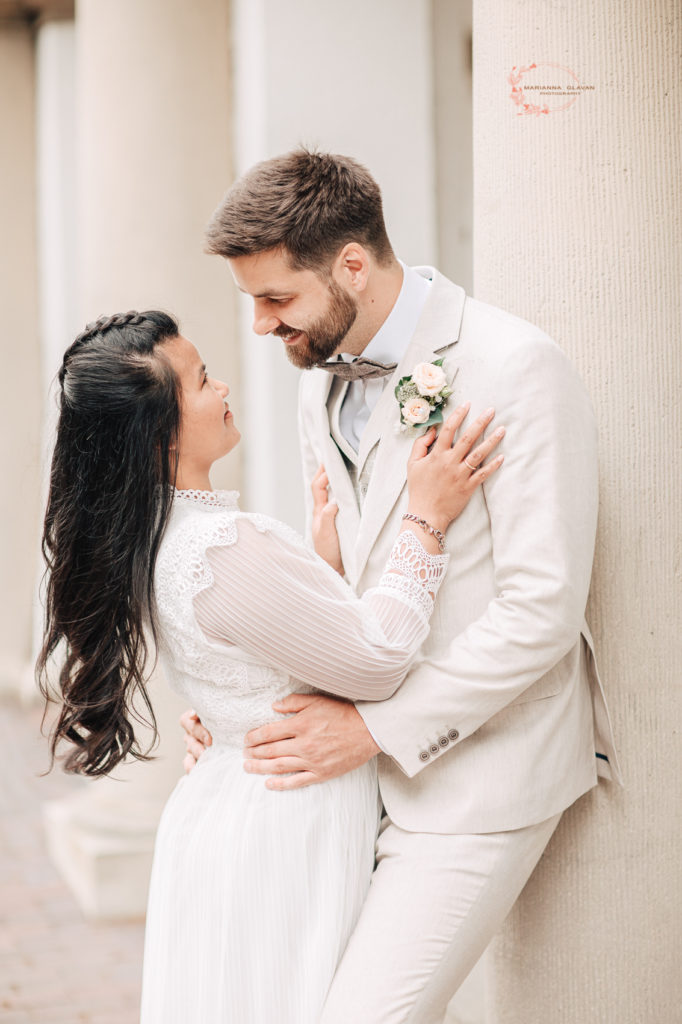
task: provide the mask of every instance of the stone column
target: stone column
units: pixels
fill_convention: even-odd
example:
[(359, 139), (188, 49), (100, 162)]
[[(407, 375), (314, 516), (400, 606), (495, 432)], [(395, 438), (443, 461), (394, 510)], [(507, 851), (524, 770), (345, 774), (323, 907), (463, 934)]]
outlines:
[(476, 295), (529, 319), (553, 335), (579, 367), (593, 397), (601, 430), (601, 513), (589, 612), (625, 772), (626, 790), (604, 783), (567, 812), (546, 854), (493, 947), (489, 1019), (496, 1024), (612, 1024), (680, 1020), (682, 990), (678, 953), (682, 942), (680, 851), (682, 792), (679, 743), (682, 604), (680, 514), (682, 494), (680, 312), (682, 275), (680, 161), (681, 79), (679, 49), (682, 15), (676, 0), (620, 5), (598, 0), (553, 3), (474, 0), (474, 278)]
[[(232, 289), (218, 260), (203, 254), (203, 230), (230, 178), (229, 0), (144, 0), (80, 0), (76, 21), (76, 75), (78, 208), (77, 263), (79, 325), (104, 313), (130, 309), (163, 308), (179, 316), (183, 333), (196, 343), (211, 370), (234, 386), (236, 417), (239, 422), (238, 354), (233, 323)], [(111, 778), (87, 784), (76, 798), (47, 806), (48, 836), (52, 853), (84, 909), (91, 917), (129, 917), (143, 913), (155, 829), (162, 804), (181, 772), (182, 746), (177, 718), (183, 706), (156, 672), (150, 687), (161, 738), (156, 762), (126, 765)], [(213, 480), (215, 486), (239, 486), (239, 456), (216, 469)]]
[(38, 562), (37, 556), (39, 527), (41, 388), (38, 311), (35, 191), (35, 111), (33, 31), (16, 4), (1, 4), (0, 9), (0, 219), (3, 235), (0, 250), (0, 303), (3, 333), (3, 362), (0, 377), (0, 462), (4, 476), (0, 496), (0, 578), (3, 582), (0, 594), (0, 692), (19, 694), (32, 674), (32, 599)]

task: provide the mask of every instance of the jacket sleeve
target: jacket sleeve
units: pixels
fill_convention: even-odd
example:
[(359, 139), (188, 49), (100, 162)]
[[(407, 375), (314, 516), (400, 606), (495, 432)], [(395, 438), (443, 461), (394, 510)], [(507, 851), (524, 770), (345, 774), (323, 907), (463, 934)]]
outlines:
[[(443, 733), (459, 744), (549, 671), (570, 651), (579, 638), (589, 587), (597, 521), (597, 442), (595, 422), (589, 398), (573, 367), (553, 341), (540, 334), (514, 346), (513, 354), (506, 358), (490, 388), (496, 410), (496, 422), (506, 424), (505, 464), (485, 486), (484, 497), (490, 523), (496, 595), (482, 615), (454, 638), (441, 656), (422, 659), (393, 698), (375, 709), (362, 703), (357, 706), (374, 738), (410, 778), (430, 763), (423, 753), (435, 737)], [(453, 552), (452, 573), (457, 571), (457, 552)]]

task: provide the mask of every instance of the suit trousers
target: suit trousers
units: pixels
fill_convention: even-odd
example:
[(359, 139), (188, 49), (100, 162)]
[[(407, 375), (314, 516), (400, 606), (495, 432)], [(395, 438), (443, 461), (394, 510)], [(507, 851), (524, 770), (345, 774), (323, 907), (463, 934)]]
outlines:
[(447, 835), (406, 832), (384, 817), (377, 844), (377, 862), (367, 899), (329, 991), (319, 1024), (441, 1024), (448, 1003), (500, 927), (534, 869), (561, 817), (560, 813), (541, 823), (510, 831), (471, 835)]

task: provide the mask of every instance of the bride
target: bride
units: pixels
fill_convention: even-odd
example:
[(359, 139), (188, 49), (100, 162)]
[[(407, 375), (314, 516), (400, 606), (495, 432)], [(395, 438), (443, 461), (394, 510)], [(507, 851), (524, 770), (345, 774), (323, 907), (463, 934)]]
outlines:
[[(193, 771), (178, 783), (165, 808), (158, 832), (148, 908), (141, 1024), (197, 1021), (248, 1024), (316, 1024), (333, 974), (366, 895), (372, 869), (379, 808), (373, 763), (320, 785), (276, 794), (242, 768), (242, 743), (245, 732), (270, 716), (273, 701), (294, 690), (317, 688), (342, 698), (382, 700), (398, 688), (428, 631), (428, 621), (448, 557), (439, 553), (443, 534), (479, 484), (500, 465), (500, 456), (473, 474), (462, 468), (470, 446), (453, 438), (467, 411), (463, 406), (444, 424), (436, 441), (434, 428), (415, 441), (408, 465), (409, 509), (378, 585), (358, 600), (344, 581), (323, 469), (315, 480), (316, 544), (326, 562), (285, 525), (261, 515), (239, 511), (236, 493), (211, 490), (210, 465), (233, 449), (241, 438), (227, 403), (228, 387), (209, 376), (197, 351), (168, 314), (152, 311), (103, 317), (80, 334), (66, 352), (59, 374), (60, 412), (42, 544), (48, 566), (45, 641), (37, 666), (44, 695), (61, 705), (50, 743), (52, 758), (66, 741), (65, 769), (91, 776), (108, 774), (126, 757), (146, 759), (133, 734), (140, 698), (154, 720), (144, 684), (145, 630), (150, 630), (170, 684), (195, 707), (214, 740)], [(64, 648), (56, 696), (46, 675), (56, 648)], [(472, 454), (477, 466), (497, 443), (486, 439)]]

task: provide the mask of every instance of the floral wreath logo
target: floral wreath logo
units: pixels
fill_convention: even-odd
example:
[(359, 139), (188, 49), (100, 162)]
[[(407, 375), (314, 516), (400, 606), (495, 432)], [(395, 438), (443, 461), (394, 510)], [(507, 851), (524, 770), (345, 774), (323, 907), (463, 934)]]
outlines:
[[(523, 67), (514, 66), (507, 77), (507, 81), (511, 88), (510, 98), (518, 106), (517, 115), (531, 115), (538, 116), (562, 110), (566, 110), (574, 104), (579, 96), (577, 91), (568, 93), (568, 99), (559, 106), (550, 106), (545, 102), (541, 104), (534, 102), (525, 95), (521, 79), (530, 72), (540, 68), (553, 68), (564, 72), (573, 81), (568, 85), (574, 89), (578, 88), (581, 84), (578, 78), (572, 70), (560, 64), (549, 62), (535, 62)], [(557, 99), (563, 99), (567, 94), (562, 86), (555, 86)]]

